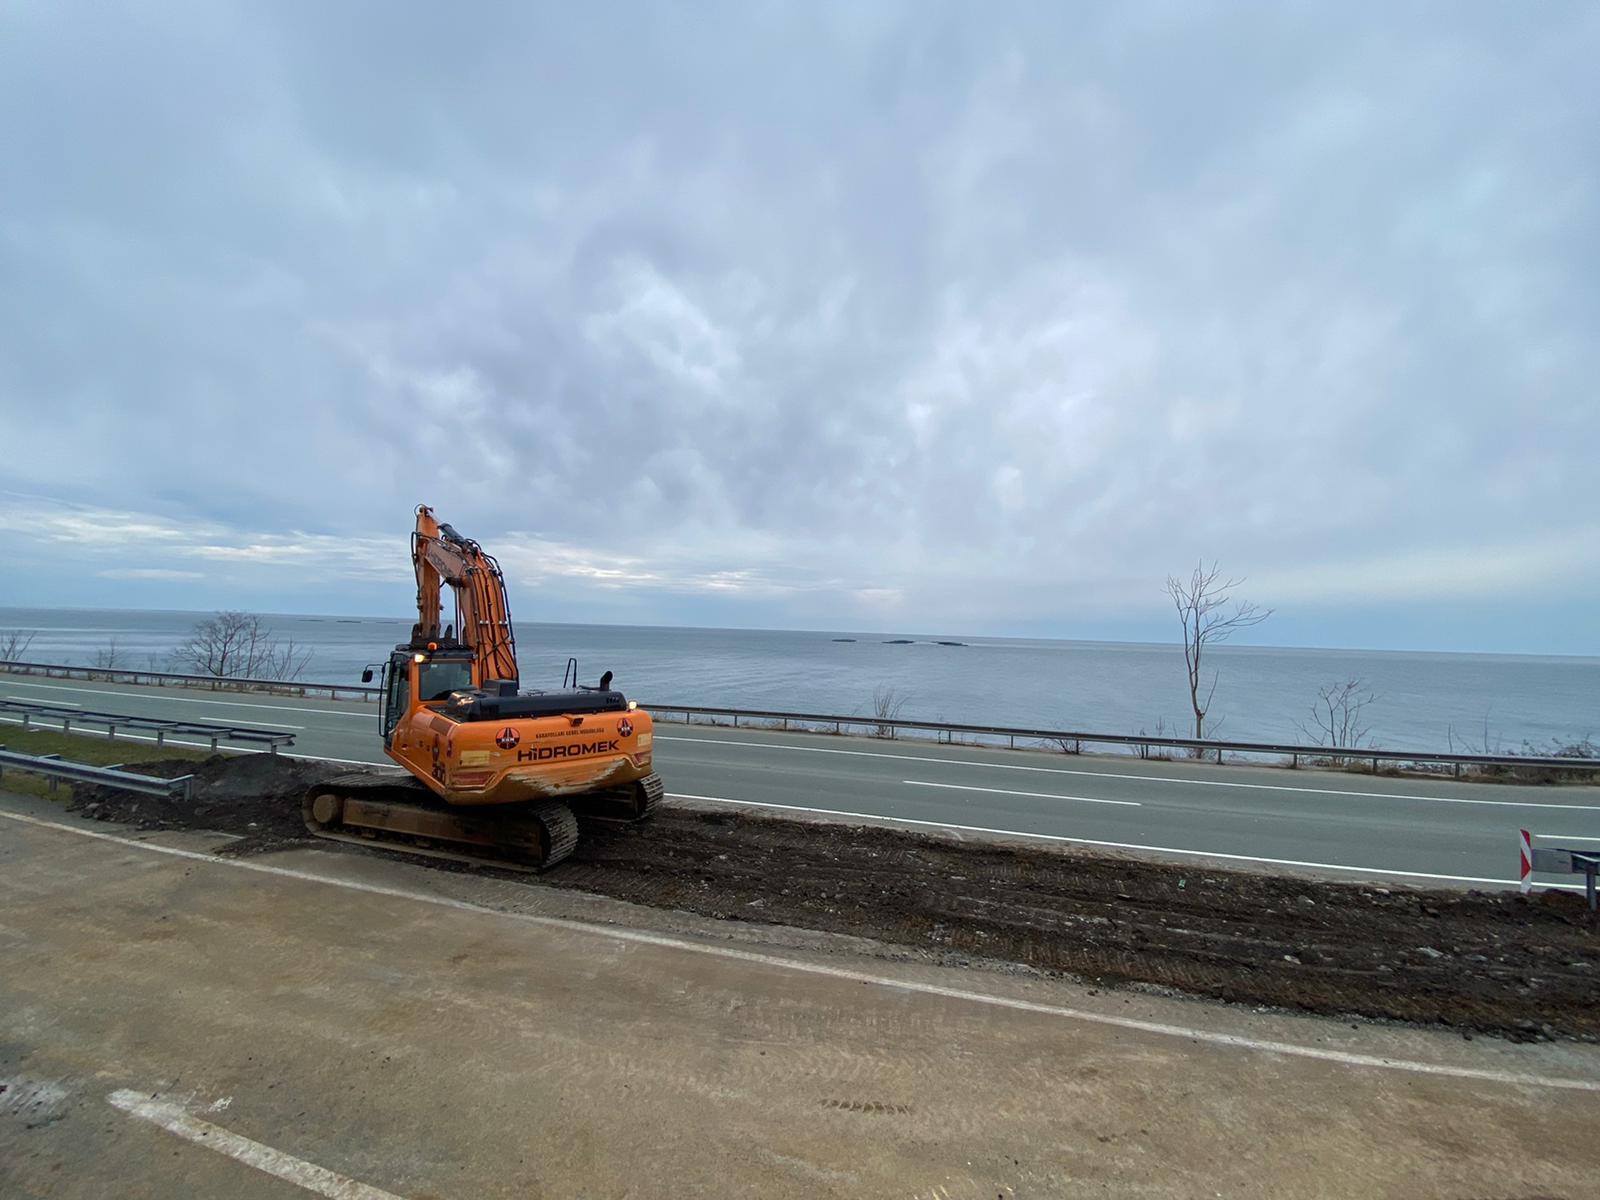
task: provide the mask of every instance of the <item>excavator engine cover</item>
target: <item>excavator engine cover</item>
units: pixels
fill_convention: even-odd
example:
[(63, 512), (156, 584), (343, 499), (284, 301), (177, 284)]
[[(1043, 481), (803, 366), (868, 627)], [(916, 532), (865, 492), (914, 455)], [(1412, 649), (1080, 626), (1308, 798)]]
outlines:
[(526, 693), (500, 694), (498, 689), (484, 688), (452, 692), (443, 709), (444, 714), (459, 722), (498, 721), (512, 719), (627, 711), (628, 704), (621, 692), (582, 689), (572, 690), (535, 691)]

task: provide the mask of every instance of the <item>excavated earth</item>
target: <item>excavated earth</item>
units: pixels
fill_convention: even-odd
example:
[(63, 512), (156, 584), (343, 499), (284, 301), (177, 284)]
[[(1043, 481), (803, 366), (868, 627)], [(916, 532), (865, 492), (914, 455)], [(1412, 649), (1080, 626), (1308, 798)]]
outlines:
[[(890, 829), (668, 806), (644, 826), (587, 825), (575, 854), (528, 885), (566, 887), (711, 917), (839, 932), (933, 952), (948, 961), (987, 960), (1065, 974), (1108, 986), (1154, 986), (1222, 1000), (1320, 1013), (1446, 1025), (1523, 1040), (1563, 1037), (1600, 1041), (1600, 925), (1572, 894), (1549, 892), (1534, 900), (1509, 892), (1451, 891), (1326, 882), (1025, 845), (976, 844)], [(312, 840), (299, 817), (300, 795), (330, 768), (311, 763), (252, 756), (140, 766), (153, 774), (195, 773), (194, 798), (176, 802), (98, 789), (80, 788), (72, 806), (86, 815), (151, 828), (208, 828), (241, 835), (228, 852), (241, 855)]]

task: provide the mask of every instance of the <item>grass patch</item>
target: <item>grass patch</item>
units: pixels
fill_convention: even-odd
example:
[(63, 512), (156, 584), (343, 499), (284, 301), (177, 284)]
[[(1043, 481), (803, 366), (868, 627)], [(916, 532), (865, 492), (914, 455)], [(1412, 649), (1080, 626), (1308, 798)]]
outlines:
[[(13, 752), (38, 756), (56, 754), (69, 761), (99, 766), (121, 765), (137, 773), (139, 763), (163, 760), (185, 759), (200, 762), (211, 756), (209, 752), (171, 745), (158, 746), (152, 742), (111, 739), (104, 736), (71, 734), (45, 729), (25, 729), (18, 725), (0, 725), (0, 746)], [(56, 791), (51, 791), (51, 778), (6, 766), (0, 781), (0, 790), (65, 801), (71, 794), (71, 782), (56, 780)]]

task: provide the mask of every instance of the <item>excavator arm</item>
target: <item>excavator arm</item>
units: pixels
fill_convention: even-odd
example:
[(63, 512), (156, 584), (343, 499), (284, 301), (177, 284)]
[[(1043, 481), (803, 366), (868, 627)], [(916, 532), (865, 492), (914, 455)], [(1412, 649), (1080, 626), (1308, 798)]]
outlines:
[(495, 557), (484, 552), (477, 542), (459, 535), (450, 525), (437, 522), (430, 507), (421, 504), (416, 511), (416, 527), (412, 540), (412, 555), (417, 581), (418, 622), (413, 632), (414, 644), (441, 641), (441, 587), (448, 585), (454, 594), (456, 609), (456, 639), (473, 650), (474, 686), (482, 686), (492, 680), (519, 681), (514, 639), (504, 578)]

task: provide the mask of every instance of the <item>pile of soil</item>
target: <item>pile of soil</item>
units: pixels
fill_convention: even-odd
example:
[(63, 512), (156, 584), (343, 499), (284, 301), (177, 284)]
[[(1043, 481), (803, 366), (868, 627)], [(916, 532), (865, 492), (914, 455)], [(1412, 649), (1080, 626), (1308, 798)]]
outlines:
[[(574, 856), (534, 881), (707, 916), (832, 931), (933, 951), (950, 961), (997, 960), (1110, 985), (1162, 987), (1232, 1002), (1460, 1027), (1525, 1040), (1563, 1036), (1600, 1041), (1600, 926), (1572, 894), (1445, 891), (1324, 882), (1062, 849), (976, 844), (898, 830), (668, 806), (644, 826), (587, 823)], [(189, 805), (86, 788), (75, 805), (88, 815), (154, 827), (212, 828), (247, 835), (233, 853), (309, 839), (299, 819), (300, 795), (328, 767), (253, 755), (163, 767), (196, 776), (195, 799)]]
[(177, 759), (140, 762), (134, 770), (139, 774), (171, 779), (191, 775), (191, 798), (183, 800), (120, 791), (102, 786), (74, 785), (69, 811), (142, 829), (205, 829), (237, 834), (242, 839), (226, 848), (230, 854), (246, 853), (314, 840), (306, 829), (301, 816), (301, 799), (310, 784), (331, 774), (326, 764), (268, 755), (212, 756), (203, 761)]

